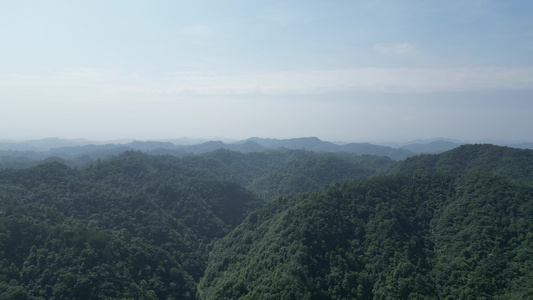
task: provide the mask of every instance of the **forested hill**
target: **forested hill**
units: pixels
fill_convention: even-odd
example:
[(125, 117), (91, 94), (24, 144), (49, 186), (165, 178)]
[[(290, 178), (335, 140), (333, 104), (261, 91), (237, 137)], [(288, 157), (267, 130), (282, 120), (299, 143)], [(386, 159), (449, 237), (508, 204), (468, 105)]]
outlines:
[(498, 299), (526, 299), (533, 296), (533, 192), (532, 186), (514, 182), (491, 174), (471, 174), (463, 176), (437, 175), (412, 176), (400, 175), (350, 182), (294, 197), (277, 199), (258, 212), (254, 212), (238, 227), (214, 246), (201, 287), (203, 299)]
[(415, 156), (411, 157), (385, 168), (381, 173), (396, 174), (396, 173), (413, 174), (432, 174), (436, 173), (455, 174), (465, 174), (475, 172), (485, 172), (504, 176), (511, 179), (533, 180), (533, 150), (512, 148), (503, 146), (497, 146), (489, 144), (475, 144), (473, 145), (464, 145), (440, 154), (428, 154)]
[(345, 153), (317, 153), (309, 151), (284, 149), (245, 153), (221, 149), (199, 155), (151, 155), (130, 150), (109, 159), (91, 161), (78, 168), (69, 167), (60, 159), (52, 158), (37, 166), (23, 169), (0, 168), (0, 299), (399, 299), (421, 298), (440, 299), (467, 299), (472, 296), (489, 299), (522, 299), (533, 296), (533, 230), (532, 151), (487, 145), (465, 145), (438, 155), (421, 155), (398, 162), (386, 157)]
[(361, 160), (368, 162), (372, 161), (376, 164), (373, 168), (360, 162), (347, 161), (337, 156), (326, 156), (310, 155), (302, 159), (290, 161), (285, 165), (255, 180), (248, 186), (250, 190), (254, 192), (263, 199), (270, 200), (282, 196), (287, 196), (318, 189), (330, 184), (347, 180), (362, 179), (372, 176), (375, 172), (375, 168), (391, 162), (388, 160), (383, 160), (376, 157), (362, 157)]
[(348, 180), (367, 178), (374, 175), (379, 170), (393, 163), (392, 158), (367, 155), (360, 156), (348, 153), (317, 153), (309, 151), (296, 150), (269, 151), (245, 153), (237, 152), (224, 149), (220, 149), (209, 153), (184, 157), (179, 160), (189, 167), (205, 170), (222, 179), (235, 181), (249, 189), (265, 200), (269, 200), (281, 196), (292, 195), (317, 189), (332, 183)]
[(56, 162), (48, 163), (24, 170), (0, 170), (0, 228), (4, 228), (0, 234), (0, 298), (26, 299), (115, 299), (119, 298), (150, 299), (184, 299), (196, 297), (195, 284), (203, 274), (208, 254), (207, 245), (215, 238), (221, 238), (242, 221), (249, 212), (262, 206), (262, 202), (238, 184), (219, 180), (209, 173), (184, 166), (175, 157), (161, 156), (157, 157), (128, 151), (121, 156), (80, 171)]
[(136, 141), (118, 144), (92, 144), (88, 141), (64, 140), (55, 138), (17, 143), (0, 141), (0, 168), (23, 168), (37, 165), (47, 158), (53, 157), (71, 165), (81, 167), (99, 158), (106, 159), (120, 154), (127, 151), (136, 150), (155, 155), (171, 155), (179, 157), (195, 154), (202, 154), (224, 149), (244, 153), (258, 153), (269, 151), (282, 152), (288, 150), (302, 150), (326, 153), (349, 153), (359, 155), (369, 155), (386, 156), (398, 160), (414, 155), (411, 151), (366, 143), (334, 144), (314, 137), (281, 140), (253, 138), (233, 143), (226, 143), (219, 141), (211, 141), (190, 145), (174, 144), (170, 142), (144, 141)]

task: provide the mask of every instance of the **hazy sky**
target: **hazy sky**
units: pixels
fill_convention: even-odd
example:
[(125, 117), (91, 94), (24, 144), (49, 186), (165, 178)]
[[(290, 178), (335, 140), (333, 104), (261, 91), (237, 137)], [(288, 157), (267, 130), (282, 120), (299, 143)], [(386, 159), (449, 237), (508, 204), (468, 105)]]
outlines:
[(288, 0), (250, 1), (136, 1), (128, 0), (0, 1), (0, 139), (28, 139), (50, 137), (101, 139), (131, 138), (150, 139), (189, 137), (242, 139), (253, 136), (276, 138), (313, 136), (332, 141), (401, 141), (419, 138), (444, 137), (475, 141), (483, 139), (533, 140), (533, 0), (486, 0), (294, 1)]

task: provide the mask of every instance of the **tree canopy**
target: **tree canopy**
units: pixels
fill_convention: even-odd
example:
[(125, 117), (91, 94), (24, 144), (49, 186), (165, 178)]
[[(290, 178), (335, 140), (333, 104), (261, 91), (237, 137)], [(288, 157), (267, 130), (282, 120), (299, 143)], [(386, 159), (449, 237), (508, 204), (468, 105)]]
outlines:
[(88, 162), (83, 166), (52, 157), (40, 163), (0, 169), (0, 299), (478, 299), (528, 299), (533, 293), (533, 151), (486, 145), (465, 145), (438, 155), (420, 155), (396, 162), (384, 157), (343, 153), (322, 153), (286, 149), (244, 153), (222, 149), (198, 155), (151, 155), (137, 151), (128, 151), (110, 158)]

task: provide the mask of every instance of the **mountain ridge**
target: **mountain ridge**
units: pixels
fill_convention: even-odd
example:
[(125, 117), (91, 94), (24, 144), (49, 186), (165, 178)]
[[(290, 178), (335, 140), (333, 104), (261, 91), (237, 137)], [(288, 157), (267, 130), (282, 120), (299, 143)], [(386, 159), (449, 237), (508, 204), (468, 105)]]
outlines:
[[(385, 157), (281, 148), (245, 153), (222, 148), (198, 155), (151, 155), (139, 150), (127, 150), (107, 159), (91, 161), (82, 168), (71, 167), (59, 158), (50, 158), (36, 166), (24, 169), (0, 168), (0, 227), (7, 229), (0, 234), (0, 298), (31, 299), (55, 298), (214, 299), (360, 299), (467, 298), (473, 295), (495, 299), (526, 299), (533, 295), (533, 220), (533, 151), (492, 145), (463, 145), (440, 154), (420, 154), (397, 162)], [(159, 143), (140, 145), (158, 151)], [(205, 146), (221, 146), (223, 142), (213, 142)], [(248, 140), (248, 146), (257, 147), (257, 143)]]

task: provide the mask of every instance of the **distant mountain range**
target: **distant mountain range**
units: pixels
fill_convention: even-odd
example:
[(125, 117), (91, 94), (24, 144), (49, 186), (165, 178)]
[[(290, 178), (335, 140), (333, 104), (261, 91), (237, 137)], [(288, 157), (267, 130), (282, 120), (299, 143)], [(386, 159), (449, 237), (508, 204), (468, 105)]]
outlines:
[[(98, 142), (81, 139), (71, 139), (49, 138), (38, 140), (32, 140), (19, 142), (15, 141), (0, 141), (0, 156), (6, 159), (41, 160), (48, 157), (56, 157), (61, 159), (86, 161), (113, 156), (129, 150), (137, 150), (151, 154), (181, 156), (192, 154), (198, 154), (210, 152), (219, 149), (226, 149), (246, 153), (280, 149), (303, 150), (317, 152), (348, 153), (362, 155), (370, 155), (385, 156), (398, 161), (419, 154), (438, 154), (455, 148), (465, 143), (456, 140), (444, 139), (437, 139), (419, 140), (408, 143), (384, 144), (380, 145), (367, 143), (352, 143), (342, 144), (323, 141), (315, 137), (305, 137), (289, 139), (274, 139), (253, 137), (248, 139), (235, 142), (211, 141), (205, 141), (197, 139), (180, 139), (157, 141), (141, 141), (121, 140), (110, 142)], [(516, 148), (533, 149), (533, 143), (504, 144)]]
[(425, 153), (436, 154), (440, 153), (456, 148), (465, 143), (460, 143), (443, 140), (436, 140), (428, 143), (418, 143), (405, 145), (400, 147), (400, 149), (408, 150), (409, 151), (420, 154)]
[[(530, 299), (533, 294), (533, 151), (487, 144), (467, 144), (439, 154), (422, 154), (395, 161), (388, 157), (334, 151), (368, 150), (392, 153), (413, 153), (408, 150), (368, 144), (337, 145), (312, 138), (281, 140), (252, 138), (238, 143), (209, 142), (192, 145), (177, 145), (168, 141), (97, 145), (91, 144), (53, 148), (44, 152), (3, 150), (0, 156), (0, 299), (242, 299), (472, 299)], [(437, 151), (439, 146), (450, 147), (450, 141), (433, 141), (410, 146), (415, 151)], [(87, 155), (114, 155), (108, 158), (95, 160)], [(78, 158), (71, 160), (61, 158), (66, 152)], [(69, 164), (84, 161), (91, 162), (73, 168)], [(31, 161), (31, 155), (45, 157), (39, 161)], [(165, 153), (176, 155), (151, 155), (140, 152)], [(6, 163), (19, 164), (20, 168), (6, 167)], [(8, 155), (28, 155), (25, 160)], [(246, 153), (222, 148), (240, 149)]]

